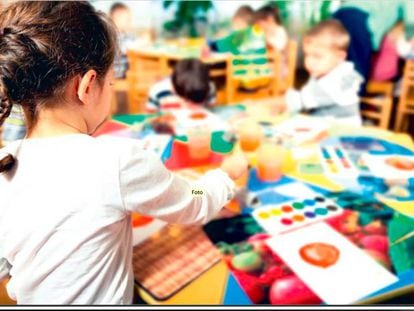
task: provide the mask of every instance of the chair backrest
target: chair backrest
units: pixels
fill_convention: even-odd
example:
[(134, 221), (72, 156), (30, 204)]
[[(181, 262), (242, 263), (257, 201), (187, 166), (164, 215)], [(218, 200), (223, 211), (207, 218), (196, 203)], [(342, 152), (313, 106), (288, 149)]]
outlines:
[(414, 59), (408, 59), (405, 63), (401, 86), (401, 90), (399, 99), (398, 106), (394, 128), (397, 132), (406, 130), (408, 123), (406, 122), (409, 115), (414, 115)]
[[(282, 79), (283, 82), (281, 86), (280, 91), (285, 91), (290, 88), (293, 88), (294, 86), (296, 74), (297, 61), (298, 53), (298, 42), (295, 40), (291, 39), (288, 41), (287, 50), (287, 72), (285, 76), (284, 77), (282, 76)], [(282, 70), (282, 75), (283, 75), (284, 74)]]
[(131, 50), (127, 52), (129, 63), (129, 68), (126, 74), (126, 79), (128, 83), (128, 107), (129, 113), (138, 113), (143, 111), (144, 109), (143, 105), (147, 99), (150, 87), (157, 81), (165, 77), (169, 74), (170, 70), (169, 70), (166, 58), (162, 56), (144, 52)]
[(372, 81), (368, 81), (366, 88), (366, 94), (361, 99), (361, 114), (364, 120), (368, 120), (375, 123), (379, 127), (384, 129), (388, 129), (392, 109), (393, 99), (393, 83), (386, 81), (374, 81), (370, 80)]
[(405, 64), (404, 71), (402, 79), (401, 90), (400, 98), (399, 109), (401, 108), (404, 110), (409, 110), (414, 111), (414, 60), (407, 60)]
[(126, 78), (124, 79), (115, 79), (114, 82), (113, 89), (112, 87), (113, 92), (110, 115), (113, 115), (117, 113), (118, 113), (119, 107), (121, 104), (118, 100), (118, 95), (119, 93), (123, 93), (127, 94), (129, 89), (128, 82)]
[(265, 54), (235, 55), (228, 58), (227, 65), (227, 77), (226, 81), (227, 95), (227, 102), (230, 103), (234, 102), (238, 88), (242, 87), (246, 89), (257, 90), (267, 89), (269, 92), (269, 96), (277, 95), (279, 91), (280, 81), (280, 63), (281, 55), (277, 52), (269, 52)]

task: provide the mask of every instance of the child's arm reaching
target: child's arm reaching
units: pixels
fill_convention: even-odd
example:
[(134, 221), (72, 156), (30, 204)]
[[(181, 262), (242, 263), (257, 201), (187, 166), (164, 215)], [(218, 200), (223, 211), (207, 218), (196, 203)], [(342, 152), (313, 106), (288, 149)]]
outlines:
[(194, 223), (204, 223), (211, 219), (234, 195), (234, 183), (231, 178), (236, 179), (244, 173), (247, 168), (247, 161), (243, 162), (239, 156), (235, 156), (233, 163), (229, 165), (230, 159), (224, 160), (223, 169), (211, 170), (194, 183), (190, 183), (168, 171), (158, 158), (144, 151), (137, 146), (129, 149), (129, 154), (122, 154), (120, 161), (120, 187), (125, 209), (158, 218), (167, 222), (187, 224)]

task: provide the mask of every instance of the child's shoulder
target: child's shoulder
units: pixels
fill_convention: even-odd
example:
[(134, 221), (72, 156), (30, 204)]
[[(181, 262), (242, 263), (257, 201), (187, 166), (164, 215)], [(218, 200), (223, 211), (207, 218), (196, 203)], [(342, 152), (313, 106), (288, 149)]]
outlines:
[(363, 79), (362, 75), (358, 73), (358, 72), (355, 68), (353, 63), (348, 61), (345, 61), (342, 65), (341, 71), (339, 77), (341, 88), (345, 89), (353, 87), (355, 84), (359, 84), (362, 83), (364, 79)]
[(332, 83), (336, 83), (341, 89), (345, 89), (352, 86), (356, 83), (363, 83), (363, 78), (356, 70), (353, 63), (348, 61), (344, 61), (337, 66), (327, 75), (326, 75), (324, 80), (327, 80)]
[(171, 76), (168, 76), (157, 81), (153, 84), (152, 85), (150, 89), (150, 93), (155, 94), (167, 91), (169, 91), (173, 90), (172, 81), (172, 80)]

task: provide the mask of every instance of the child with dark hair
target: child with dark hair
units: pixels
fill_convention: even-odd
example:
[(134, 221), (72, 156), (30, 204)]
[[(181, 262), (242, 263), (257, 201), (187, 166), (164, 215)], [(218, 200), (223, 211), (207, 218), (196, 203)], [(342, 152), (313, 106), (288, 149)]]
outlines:
[(276, 51), (282, 51), (286, 48), (288, 40), (288, 36), (286, 31), (282, 24), (278, 8), (275, 6), (270, 5), (266, 5), (257, 10), (255, 14), (254, 19), (255, 23), (259, 25), (264, 31), (268, 48), (270, 48)]
[(359, 106), (359, 98), (358, 93), (363, 80), (362, 76), (355, 70), (353, 63), (346, 61), (347, 54), (347, 50), (350, 40), (349, 34), (340, 22), (332, 19), (321, 22), (307, 32), (303, 40), (304, 62), (305, 67), (310, 75), (310, 78), (300, 91), (294, 90), (288, 90), (284, 99), (277, 105), (283, 110), (287, 109), (290, 113), (305, 112), (315, 116), (338, 120), (353, 126), (360, 126), (362, 123)]
[(215, 104), (216, 94), (214, 83), (210, 81), (208, 67), (199, 60), (194, 58), (187, 58), (179, 61), (175, 66), (172, 75), (158, 82), (152, 86), (149, 93), (149, 97), (146, 108), (147, 112), (153, 112), (162, 110), (172, 104), (179, 104), (182, 108), (191, 105), (211, 106)]
[[(27, 123), (27, 134), (25, 139), (13, 142), (0, 150), (0, 270), (0, 279), (10, 276), (7, 288), (9, 296), (20, 304), (131, 304), (134, 286), (132, 264), (132, 230), (131, 213), (135, 212), (171, 222), (185, 224), (206, 222), (218, 212), (233, 195), (233, 181), (245, 172), (248, 163), (241, 157), (227, 158), (220, 169), (210, 171), (193, 184), (172, 174), (154, 154), (142, 149), (142, 144), (137, 140), (104, 136), (97, 138), (91, 136), (106, 119), (110, 109), (113, 75), (112, 65), (116, 51), (116, 35), (105, 15), (97, 12), (88, 2), (66, 1), (16, 1), (0, 9), (0, 126), (14, 105), (22, 105)], [(202, 190), (203, 196), (192, 196), (193, 190)]]

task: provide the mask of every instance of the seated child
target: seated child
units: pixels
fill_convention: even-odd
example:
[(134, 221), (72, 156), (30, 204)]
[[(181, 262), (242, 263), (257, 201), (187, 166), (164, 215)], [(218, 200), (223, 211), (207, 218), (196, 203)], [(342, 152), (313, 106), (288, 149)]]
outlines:
[(244, 6), (239, 7), (235, 13), (232, 19), (232, 30), (235, 31), (239, 30), (244, 29), (252, 25), (254, 20), (254, 11), (251, 6), (247, 5), (242, 5)]
[(264, 31), (266, 39), (267, 47), (276, 51), (284, 51), (287, 45), (288, 40), (288, 36), (286, 30), (282, 25), (280, 15), (277, 7), (271, 5), (267, 5), (257, 10), (254, 17), (255, 21)]
[[(15, 1), (0, 8), (0, 53), (1, 57), (0, 76), (0, 127), (15, 104), (22, 105), (28, 126), (25, 139), (13, 142), (0, 150), (0, 281), (8, 277), (7, 294), (19, 304), (81, 305), (100, 304), (132, 304), (134, 294), (132, 212), (164, 220), (170, 223), (191, 224), (207, 222), (215, 216), (234, 195), (234, 181), (246, 172), (247, 162), (242, 155), (227, 156), (219, 168), (207, 172), (194, 183), (179, 177), (168, 170), (157, 156), (143, 149), (140, 140), (109, 136), (92, 137), (96, 130), (107, 118), (110, 111), (113, 80), (113, 62), (116, 51), (117, 37), (105, 14), (97, 12), (88, 1)], [(194, 191), (203, 193), (195, 196)]]
[(244, 5), (240, 7), (235, 13), (232, 18), (232, 33), (220, 39), (213, 41), (208, 41), (208, 46), (211, 51), (218, 52), (226, 52), (230, 51), (232, 47), (227, 45), (235, 45), (232, 41), (234, 33), (238, 33), (238, 32), (247, 28), (253, 25), (254, 19), (254, 10), (248, 5)]
[(355, 69), (353, 63), (346, 61), (347, 51), (350, 39), (349, 35), (341, 23), (335, 20), (326, 20), (321, 22), (306, 33), (303, 41), (304, 61), (305, 68), (310, 73), (310, 78), (300, 91), (292, 90), (288, 90), (284, 99), (277, 106), (283, 110), (287, 108), (289, 112), (307, 112), (312, 115), (322, 117), (332, 117), (352, 125), (360, 126), (362, 121), (360, 114), (358, 92), (363, 81), (362, 77)]
[(146, 107), (146, 111), (150, 113), (164, 110), (169, 108), (183, 108), (195, 105), (199, 105), (209, 107), (215, 104), (216, 94), (214, 83), (210, 81), (208, 67), (199, 60), (192, 58), (180, 60), (175, 66), (172, 75), (156, 83), (150, 88), (148, 101)]
[(265, 33), (258, 23), (254, 23), (254, 12), (250, 7), (242, 6), (237, 11), (232, 19), (233, 27), (233, 31), (228, 36), (221, 38), (210, 44), (212, 50), (219, 53), (229, 53), (242, 57), (232, 61), (235, 66), (233, 74), (240, 81), (239, 90), (246, 91), (255, 91), (260, 88), (269, 84), (269, 80), (268, 76), (270, 69), (264, 66), (254, 72), (246, 70), (247, 66), (241, 66), (237, 67), (237, 65), (244, 65), (255, 64), (262, 65), (267, 63), (267, 58), (261, 56), (267, 54)]

